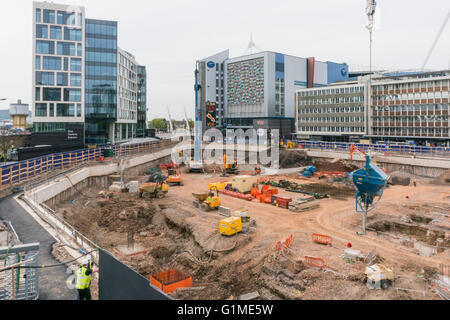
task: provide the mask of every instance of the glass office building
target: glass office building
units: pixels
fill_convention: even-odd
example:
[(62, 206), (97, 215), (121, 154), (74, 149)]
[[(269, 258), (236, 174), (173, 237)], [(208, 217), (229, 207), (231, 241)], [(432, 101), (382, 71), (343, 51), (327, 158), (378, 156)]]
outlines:
[[(66, 130), (69, 124), (83, 126), (85, 134), (84, 139), (85, 144), (103, 145), (131, 139), (136, 136), (137, 120), (137, 96), (147, 93), (145, 66), (140, 81), (146, 85), (138, 95), (137, 74), (137, 63), (132, 55), (124, 51), (122, 64), (119, 60), (121, 51), (118, 47), (118, 23), (114, 21), (91, 19), (85, 19), (85, 7), (44, 2), (33, 2), (33, 101), (32, 114), (35, 132), (60, 132)], [(141, 97), (146, 110), (146, 97)], [(121, 133), (116, 135), (116, 130)]]
[(147, 82), (146, 67), (144, 66), (138, 66), (138, 75), (137, 73), (138, 78), (138, 82), (137, 111), (137, 128), (136, 133), (137, 137), (145, 137), (145, 130), (147, 127), (147, 115), (146, 117), (147, 109), (147, 85), (146, 80)]
[(86, 19), (85, 64), (85, 103), (86, 113), (85, 134), (86, 143), (91, 144), (98, 144), (102, 145), (112, 143), (113, 130), (117, 112), (117, 22), (110, 21)]

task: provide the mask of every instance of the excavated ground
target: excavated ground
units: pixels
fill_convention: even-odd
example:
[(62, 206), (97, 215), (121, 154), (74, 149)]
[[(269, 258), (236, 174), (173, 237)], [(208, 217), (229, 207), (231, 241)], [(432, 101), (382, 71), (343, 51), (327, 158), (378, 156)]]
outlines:
[[(174, 268), (192, 274), (194, 287), (204, 287), (200, 290), (184, 290), (172, 295), (178, 299), (235, 299), (244, 294), (257, 291), (262, 299), (440, 299), (429, 290), (425, 296), (418, 292), (398, 291), (393, 288), (381, 291), (368, 290), (362, 280), (364, 269), (364, 262), (347, 263), (340, 257), (348, 242), (365, 256), (376, 247), (377, 259), (392, 268), (396, 274), (415, 276), (424, 268), (429, 278), (436, 273), (440, 264), (449, 263), (449, 249), (429, 258), (419, 255), (400, 243), (393, 241), (385, 233), (395, 236), (398, 232), (429, 244), (443, 239), (442, 245), (447, 247), (450, 236), (448, 213), (450, 205), (450, 190), (431, 184), (420, 183), (417, 188), (398, 186), (388, 188), (377, 208), (369, 216), (369, 226), (376, 230), (363, 237), (355, 235), (361, 224), (361, 216), (354, 213), (354, 190), (342, 183), (330, 183), (312, 179), (301, 178), (297, 175), (272, 177), (276, 180), (285, 179), (301, 183), (309, 192), (328, 193), (331, 198), (319, 200), (320, 208), (302, 213), (294, 213), (288, 210), (257, 202), (250, 202), (221, 195), (221, 204), (233, 210), (247, 207), (252, 218), (251, 222), (244, 225), (244, 232), (232, 237), (223, 237), (218, 233), (219, 221), (224, 218), (216, 212), (202, 213), (192, 205), (192, 192), (206, 192), (208, 183), (228, 180), (218, 174), (194, 175), (183, 173), (184, 187), (170, 187), (169, 194), (163, 199), (140, 198), (132, 194), (114, 194), (108, 202), (98, 197), (99, 189), (85, 190), (74, 199), (57, 205), (57, 213), (102, 247), (112, 252), (122, 261), (144, 276)], [(305, 266), (304, 259), (305, 255), (324, 258), (329, 272)], [(310, 240), (312, 232), (333, 236), (333, 246), (317, 245)], [(284, 239), (293, 234), (292, 248), (280, 255), (274, 250), (276, 242)], [(417, 280), (407, 278), (401, 286), (417, 287)], [(129, 232), (134, 234), (134, 251), (127, 248)], [(296, 198), (296, 194), (280, 189), (280, 195)], [(432, 216), (440, 213), (438, 221)], [(405, 214), (409, 218), (408, 222), (402, 218)], [(399, 225), (412, 225), (402, 229)], [(434, 234), (428, 233), (432, 226)], [(427, 229), (427, 235), (421, 228)], [(393, 224), (398, 229), (392, 230)]]

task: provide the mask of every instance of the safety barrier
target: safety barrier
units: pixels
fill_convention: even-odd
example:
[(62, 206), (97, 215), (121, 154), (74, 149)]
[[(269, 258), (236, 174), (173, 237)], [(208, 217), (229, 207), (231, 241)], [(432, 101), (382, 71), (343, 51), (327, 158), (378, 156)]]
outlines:
[(192, 286), (192, 276), (179, 270), (174, 269), (166, 271), (156, 274), (152, 274), (150, 277), (150, 284), (160, 289), (165, 293), (169, 293), (175, 291), (179, 288), (184, 288)]
[(285, 250), (290, 248), (293, 240), (293, 235), (290, 235), (289, 237), (282, 241), (278, 241), (276, 244), (275, 249), (280, 253)]
[(332, 237), (324, 235), (318, 234), (312, 234), (312, 241), (316, 243), (328, 245), (332, 245)]
[(307, 256), (305, 256), (305, 264), (311, 267), (324, 268), (326, 267), (326, 263), (325, 262), (322, 258)]
[[(353, 145), (365, 152), (371, 151), (372, 152), (377, 152), (385, 154), (402, 154), (449, 158), (450, 156), (450, 147), (429, 147), (425, 146), (403, 145), (375, 144), (362, 144), (354, 143)], [(328, 150), (342, 152), (350, 152), (350, 147), (353, 143), (327, 142), (299, 141), (296, 143), (307, 149), (311, 149)]]
[[(19, 184), (27, 180), (48, 172), (60, 169), (67, 169), (91, 161), (97, 160), (104, 154), (104, 150), (109, 147), (99, 147), (92, 149), (86, 149), (63, 153), (53, 154), (12, 164), (6, 166), (0, 167), (0, 188), (9, 186)], [(171, 140), (165, 140), (129, 145), (116, 145), (111, 147), (115, 156), (120, 157), (143, 153), (152, 152), (171, 144)]]

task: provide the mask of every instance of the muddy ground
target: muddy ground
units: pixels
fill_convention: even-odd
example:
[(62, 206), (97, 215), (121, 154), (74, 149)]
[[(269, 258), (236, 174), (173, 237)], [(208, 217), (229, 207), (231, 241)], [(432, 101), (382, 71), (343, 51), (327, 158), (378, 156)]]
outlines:
[[(410, 240), (431, 244), (439, 243), (443, 247), (448, 246), (450, 235), (449, 221), (450, 193), (448, 189), (420, 181), (417, 188), (398, 186), (388, 188), (378, 206), (369, 216), (369, 226), (375, 230), (364, 237), (356, 235), (361, 223), (361, 216), (354, 213), (354, 189), (341, 183), (332, 183), (290, 175), (273, 179), (288, 179), (302, 184), (307, 191), (330, 194), (330, 198), (318, 201), (320, 208), (302, 213), (294, 213), (288, 210), (255, 201), (250, 202), (221, 195), (221, 204), (231, 210), (247, 208), (252, 218), (250, 222), (244, 225), (244, 232), (232, 237), (223, 237), (218, 233), (219, 221), (224, 218), (216, 212), (202, 213), (192, 205), (192, 192), (206, 192), (208, 183), (228, 180), (218, 174), (192, 175), (183, 172), (184, 186), (171, 188), (164, 199), (140, 198), (135, 194), (113, 194), (108, 202), (98, 196), (100, 189), (85, 190), (74, 199), (57, 205), (57, 213), (88, 237), (147, 278), (153, 273), (175, 268), (188, 273), (193, 276), (193, 286), (201, 290), (183, 290), (172, 294), (176, 299), (236, 299), (247, 293), (257, 291), (262, 299), (440, 299), (428, 289), (424, 297), (421, 293), (396, 290), (392, 287), (385, 291), (369, 290), (362, 281), (364, 268), (362, 260), (347, 264), (340, 256), (349, 242), (365, 256), (376, 247), (377, 259), (394, 269), (395, 273), (414, 277), (425, 268), (432, 271), (427, 274), (431, 277), (438, 272), (440, 265), (449, 262), (449, 249), (430, 257), (421, 256), (400, 241), (392, 241), (398, 234), (384, 225), (388, 222), (410, 224), (412, 231), (427, 221), (427, 217), (435, 212), (440, 212), (439, 226), (433, 226), (434, 234), (420, 231), (421, 237), (411, 231)], [(326, 271), (305, 266), (305, 255), (323, 258), (327, 265)], [(313, 232), (333, 236), (333, 246), (325, 246), (313, 243), (310, 238)], [(275, 251), (275, 244), (293, 234), (292, 248), (280, 254)], [(128, 249), (127, 237), (130, 231), (134, 236), (134, 250)], [(415, 287), (420, 280), (409, 279), (404, 286)], [(295, 198), (296, 194), (280, 189), (280, 195)], [(407, 222), (401, 220), (406, 215), (412, 220)], [(126, 177), (128, 181), (138, 177)]]

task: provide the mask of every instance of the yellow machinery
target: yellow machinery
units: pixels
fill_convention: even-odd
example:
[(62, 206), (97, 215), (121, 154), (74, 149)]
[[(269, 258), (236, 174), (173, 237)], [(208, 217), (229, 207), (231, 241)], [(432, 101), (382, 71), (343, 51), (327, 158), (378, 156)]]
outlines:
[(232, 183), (230, 182), (218, 182), (216, 183), (212, 183), (208, 185), (208, 189), (211, 190), (215, 188), (218, 190), (222, 190), (226, 188), (227, 186), (228, 185)]
[[(214, 187), (210, 188), (210, 192), (202, 194), (192, 193), (193, 197), (197, 200), (192, 201), (195, 208), (201, 208), (202, 210), (207, 212), (213, 210), (218, 210), (220, 206), (220, 201), (217, 189), (217, 187), (212, 186)], [(214, 196), (214, 194), (213, 190), (217, 192), (216, 196)]]
[(376, 264), (371, 266), (366, 267), (365, 274), (367, 280), (366, 281), (367, 286), (371, 289), (386, 289), (393, 284), (394, 278), (394, 272), (389, 268), (381, 264)]
[(231, 236), (238, 233), (242, 231), (242, 221), (240, 217), (231, 217), (220, 221), (219, 232), (223, 235), (227, 236)]
[(156, 198), (161, 198), (165, 196), (168, 192), (168, 186), (165, 182), (161, 181), (154, 183), (153, 182), (140, 184), (139, 187), (139, 197), (142, 198), (144, 194), (146, 194), (147, 193)]
[(227, 163), (227, 158), (225, 154), (224, 153), (223, 160), (224, 170), (224, 174), (238, 174), (239, 172), (237, 161), (236, 160), (233, 164)]

